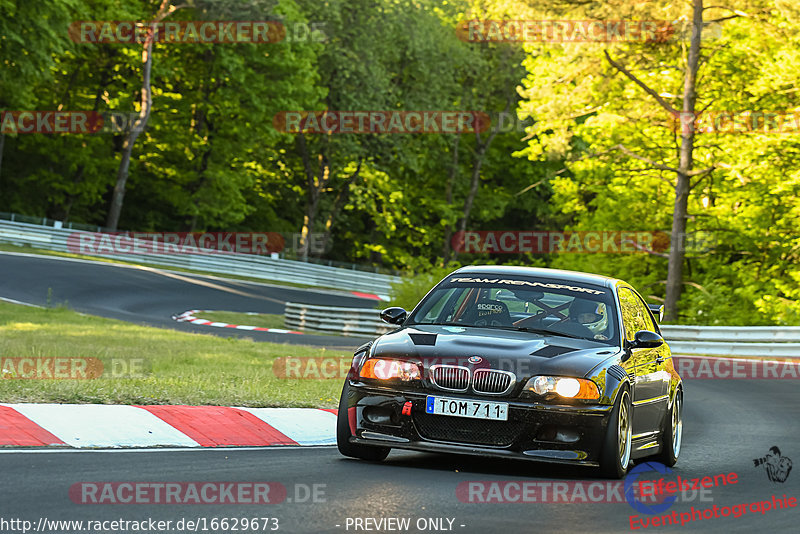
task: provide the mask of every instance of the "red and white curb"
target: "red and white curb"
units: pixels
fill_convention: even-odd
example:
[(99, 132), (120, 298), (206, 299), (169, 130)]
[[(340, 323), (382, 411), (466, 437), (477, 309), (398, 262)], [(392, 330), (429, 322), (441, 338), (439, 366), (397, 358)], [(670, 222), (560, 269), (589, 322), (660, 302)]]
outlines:
[(301, 408), (258, 408), (211, 406), (154, 405), (142, 406), (83, 404), (0, 404), (0, 447), (64, 446), (78, 448), (198, 447), (295, 446), (334, 445), (335, 441), (336, 410)]
[(351, 291), (352, 295), (362, 298), (375, 300), (382, 301), (388, 301), (392, 299), (387, 295), (380, 295), (369, 293), (359, 292), (355, 291)]
[(196, 317), (195, 314), (206, 312), (212, 313), (212, 310), (189, 310), (178, 315), (173, 315), (172, 318), (178, 322), (186, 322), (201, 326), (205, 326), (227, 328), (231, 328), (249, 331), (261, 331), (266, 332), (303, 335), (303, 332), (283, 329), (231, 324), (220, 322), (216, 322)]

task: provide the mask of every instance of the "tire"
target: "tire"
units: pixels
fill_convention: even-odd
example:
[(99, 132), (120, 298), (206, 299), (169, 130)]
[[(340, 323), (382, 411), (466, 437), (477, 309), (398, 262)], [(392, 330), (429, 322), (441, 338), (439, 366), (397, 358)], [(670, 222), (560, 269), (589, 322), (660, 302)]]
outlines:
[(681, 447), (682, 437), (682, 408), (683, 404), (682, 395), (682, 389), (678, 387), (672, 405), (665, 418), (661, 441), (661, 451), (658, 456), (659, 461), (669, 467), (674, 466), (677, 462)]
[(371, 446), (350, 443), (351, 432), (348, 417), (348, 402), (349, 388), (346, 381), (342, 391), (339, 405), (336, 430), (337, 444), (338, 449), (341, 454), (349, 457), (372, 461), (380, 462), (386, 458), (391, 450), (389, 447)]
[(615, 479), (622, 479), (627, 472), (631, 454), (632, 416), (632, 406), (629, 388), (626, 384), (620, 392), (610, 415), (600, 459), (600, 470), (604, 477)]

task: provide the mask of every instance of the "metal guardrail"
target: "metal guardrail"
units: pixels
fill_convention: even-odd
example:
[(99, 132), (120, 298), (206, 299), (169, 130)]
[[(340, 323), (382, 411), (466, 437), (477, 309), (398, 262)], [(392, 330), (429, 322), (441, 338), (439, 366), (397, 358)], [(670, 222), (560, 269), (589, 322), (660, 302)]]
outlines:
[[(196, 270), (227, 275), (236, 275), (271, 281), (296, 283), (317, 287), (347, 290), (389, 295), (392, 282), (398, 281), (400, 277), (321, 265), (299, 261), (236, 253), (214, 254), (169, 254), (151, 253), (131, 254), (109, 253), (96, 256), (104, 258)], [(25, 223), (0, 220), (0, 242), (30, 246), (51, 251), (68, 252), (67, 239), (71, 234), (91, 234), (91, 232)], [(147, 250), (143, 243), (141, 248)]]
[(288, 302), (285, 306), (285, 326), (294, 329), (333, 333), (348, 336), (356, 336), (371, 337), (385, 333), (394, 328), (379, 319), (379, 309), (367, 309), (323, 306), (302, 304)]
[(750, 356), (762, 356), (800, 358), (800, 327), (769, 327), (705, 326), (661, 325), (661, 329), (674, 354)]
[(800, 342), (800, 327), (750, 326), (746, 327), (736, 326), (695, 326), (673, 325), (661, 325), (662, 332), (669, 335), (669, 339), (684, 341), (710, 341), (756, 343), (777, 343)]
[[(661, 329), (674, 354), (685, 355), (764, 356), (790, 358), (800, 358), (800, 327), (725, 327), (661, 325)], [(287, 303), (285, 314), (286, 325), (292, 328), (314, 330), (353, 336), (376, 336), (386, 332), (394, 327), (379, 320), (379, 310), (317, 306), (293, 303)]]
[(703, 355), (736, 356), (773, 357), (788, 358), (800, 358), (800, 343), (732, 343), (708, 342), (688, 342), (672, 341), (667, 338), (672, 353), (678, 355)]

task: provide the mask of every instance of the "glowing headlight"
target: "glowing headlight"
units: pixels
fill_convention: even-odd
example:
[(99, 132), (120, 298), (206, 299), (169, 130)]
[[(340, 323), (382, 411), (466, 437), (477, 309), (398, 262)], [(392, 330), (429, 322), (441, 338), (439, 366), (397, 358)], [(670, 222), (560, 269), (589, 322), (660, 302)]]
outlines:
[(555, 389), (556, 393), (564, 397), (570, 398), (574, 397), (579, 393), (580, 389), (580, 383), (577, 379), (571, 378), (563, 378), (556, 381)]
[(415, 363), (397, 360), (376, 358), (367, 360), (364, 364), (359, 373), (362, 378), (381, 379), (379, 380), (399, 379), (403, 381), (420, 380), (420, 369)]
[(599, 391), (595, 383), (590, 380), (567, 377), (538, 376), (530, 379), (525, 386), (524, 390), (531, 391), (539, 395), (544, 395), (548, 393), (555, 393), (562, 397), (569, 398), (592, 399), (599, 399)]

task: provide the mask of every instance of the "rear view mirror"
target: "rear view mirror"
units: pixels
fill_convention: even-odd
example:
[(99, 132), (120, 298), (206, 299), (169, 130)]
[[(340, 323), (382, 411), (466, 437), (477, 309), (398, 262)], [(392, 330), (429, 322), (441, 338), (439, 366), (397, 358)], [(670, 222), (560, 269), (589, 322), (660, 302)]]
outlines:
[(403, 323), (407, 316), (407, 311), (400, 307), (391, 307), (384, 310), (380, 313), (380, 318), (385, 322), (389, 324), (394, 324), (398, 325)]
[(636, 332), (634, 341), (630, 343), (630, 348), (656, 348), (662, 345), (664, 341), (662, 337), (654, 332), (646, 330), (643, 330)]
[(510, 291), (514, 294), (517, 299), (530, 302), (535, 302), (544, 298), (544, 293), (540, 291), (518, 290), (511, 289)]
[(654, 314), (660, 324), (662, 322), (664, 313), (664, 305), (648, 304), (648, 307), (653, 314)]

